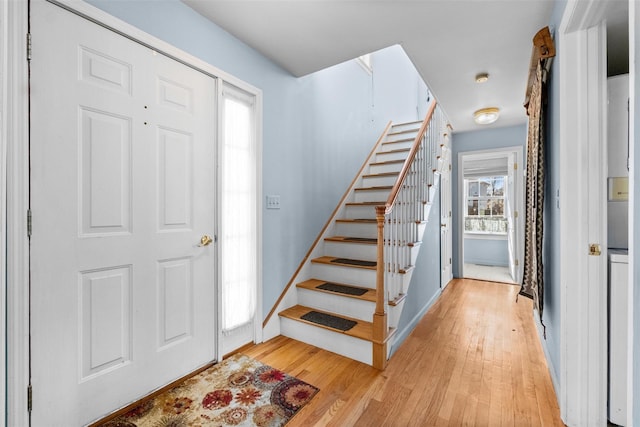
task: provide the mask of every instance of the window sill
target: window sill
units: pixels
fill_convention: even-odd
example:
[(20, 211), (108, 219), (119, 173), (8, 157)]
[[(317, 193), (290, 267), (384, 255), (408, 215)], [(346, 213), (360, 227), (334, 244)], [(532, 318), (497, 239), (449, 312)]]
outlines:
[(500, 233), (478, 232), (464, 232), (464, 238), (483, 240), (507, 240), (507, 233)]

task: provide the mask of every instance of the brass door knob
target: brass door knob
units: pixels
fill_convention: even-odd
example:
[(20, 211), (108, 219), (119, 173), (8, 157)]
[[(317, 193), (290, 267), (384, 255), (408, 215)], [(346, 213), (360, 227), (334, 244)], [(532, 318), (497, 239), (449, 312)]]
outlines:
[(203, 235), (200, 240), (200, 244), (197, 246), (205, 247), (203, 246), (207, 246), (214, 241), (213, 240), (209, 235)]

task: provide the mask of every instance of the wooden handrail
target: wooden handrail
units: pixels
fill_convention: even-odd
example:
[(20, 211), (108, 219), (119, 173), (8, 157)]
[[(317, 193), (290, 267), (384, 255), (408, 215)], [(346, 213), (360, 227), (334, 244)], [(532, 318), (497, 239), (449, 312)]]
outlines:
[(387, 214), (392, 211), (400, 189), (410, 169), (415, 157), (418, 152), (421, 142), (421, 141), (435, 111), (437, 103), (435, 99), (434, 99), (431, 104), (424, 120), (415, 139), (408, 156), (405, 161), (398, 177), (390, 193), (386, 203), (384, 206), (384, 213)]

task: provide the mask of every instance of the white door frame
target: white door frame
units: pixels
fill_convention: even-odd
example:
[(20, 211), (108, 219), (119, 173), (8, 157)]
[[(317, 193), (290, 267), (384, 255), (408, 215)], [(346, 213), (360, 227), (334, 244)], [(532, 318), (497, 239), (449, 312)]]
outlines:
[(640, 101), (637, 95), (640, 89), (637, 84), (639, 79), (638, 72), (640, 66), (638, 52), (640, 48), (637, 43), (640, 23), (640, 6), (636, 0), (629, 0), (629, 44), (630, 48), (629, 93), (630, 100), (629, 107), (629, 136), (630, 140), (629, 151), (630, 164), (629, 181), (629, 277), (628, 283), (633, 285), (627, 288), (629, 293), (628, 302), (628, 311), (629, 315), (628, 330), (627, 375), (631, 380), (627, 382), (627, 426), (632, 427), (633, 421), (634, 401), (633, 397), (634, 381), (638, 376), (638, 372), (634, 372), (634, 326), (635, 320), (639, 314), (635, 309), (636, 292), (633, 286), (637, 283), (634, 279), (638, 273), (638, 264), (634, 261), (637, 257), (637, 242), (636, 238), (638, 225), (634, 223), (636, 208), (635, 194), (638, 188), (635, 183), (637, 161), (636, 157), (637, 153), (636, 144), (639, 139), (640, 125), (635, 119), (638, 115), (638, 105)]
[(7, 234), (6, 251), (7, 294), (6, 307), (9, 327), (6, 338), (7, 358), (7, 390), (6, 419), (7, 425), (28, 425), (27, 400), (27, 392), (29, 368), (28, 363), (28, 277), (29, 273), (27, 227), (28, 193), (28, 104), (27, 90), (28, 84), (26, 43), (28, 10), (26, 1), (3, 1), (1, 10), (3, 27), (2, 59), (3, 58), (1, 81), (4, 98), (5, 118), (1, 142), (7, 154), (5, 167), (7, 175), (6, 186), (6, 230)]
[[(6, 245), (7, 301), (0, 301), (7, 312), (7, 319), (10, 326), (2, 345), (7, 346), (7, 425), (28, 425), (27, 394), (29, 371), (29, 300), (28, 296), (29, 276), (29, 243), (27, 233), (27, 212), (29, 208), (29, 188), (28, 67), (26, 45), (28, 29), (28, 1), (0, 0), (0, 22), (2, 26), (2, 42), (0, 46), (0, 86), (3, 100), (0, 127), (0, 154), (6, 149), (6, 160), (0, 156), (0, 170), (6, 167), (6, 202), (3, 197), (0, 206), (7, 206), (6, 223), (7, 234)], [(247, 83), (101, 10), (82, 1), (74, 0), (57, 0), (52, 2), (115, 30), (121, 34), (167, 55), (185, 64), (238, 87), (256, 96), (256, 130), (258, 147), (262, 146), (262, 91)], [(257, 324), (262, 320), (261, 284), (262, 272), (258, 269)], [(256, 342), (262, 342), (262, 328), (256, 328)], [(258, 259), (263, 258), (261, 245), (258, 249)], [(259, 186), (258, 197), (262, 193)]]
[[(524, 249), (524, 200), (525, 196), (524, 179), (524, 150), (523, 146), (510, 146), (510, 147), (458, 152), (458, 193), (457, 208), (459, 213), (458, 218), (458, 249), (457, 260), (460, 277), (464, 277), (464, 217), (463, 213), (465, 209), (466, 199), (464, 192), (464, 158), (468, 156), (485, 156), (488, 158), (498, 157), (502, 155), (507, 156), (511, 153), (515, 153), (516, 158), (519, 187), (515, 194), (515, 209), (518, 213), (518, 217), (514, 219), (514, 227), (517, 238), (517, 252), (520, 258), (522, 258)], [(520, 271), (522, 271), (522, 260), (520, 260)]]
[[(560, 144), (560, 239), (561, 243), (560, 272), (561, 297), (560, 308), (561, 347), (559, 404), (563, 421), (569, 426), (606, 426), (607, 411), (607, 287), (606, 167), (607, 163), (606, 140), (606, 30), (603, 20), (607, 2), (596, 0), (576, 0), (567, 3), (559, 30), (560, 140), (555, 142)], [(589, 243), (601, 244), (602, 256), (588, 256)]]

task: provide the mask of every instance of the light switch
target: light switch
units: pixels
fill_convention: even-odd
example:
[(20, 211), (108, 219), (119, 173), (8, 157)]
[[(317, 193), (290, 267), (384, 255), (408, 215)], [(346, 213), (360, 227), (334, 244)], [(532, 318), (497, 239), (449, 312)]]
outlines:
[(280, 196), (278, 195), (267, 195), (266, 198), (266, 208), (269, 209), (280, 209)]

